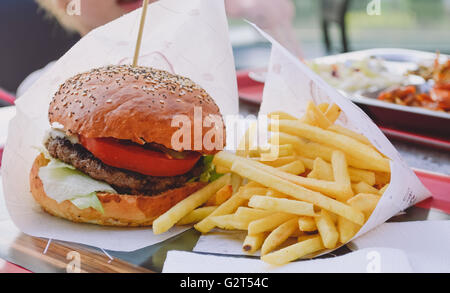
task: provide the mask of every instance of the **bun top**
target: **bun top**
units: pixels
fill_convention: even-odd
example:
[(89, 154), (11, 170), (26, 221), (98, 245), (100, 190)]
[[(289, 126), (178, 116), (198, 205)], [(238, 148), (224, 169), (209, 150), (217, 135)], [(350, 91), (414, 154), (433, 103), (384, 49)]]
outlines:
[[(176, 115), (185, 115), (190, 121), (190, 131), (185, 136), (191, 135), (190, 149), (206, 154), (214, 154), (225, 146), (225, 127), (218, 107), (206, 91), (188, 78), (173, 74), (166, 71), (145, 67), (133, 67), (129, 65), (103, 67), (79, 74), (71, 78), (61, 85), (50, 104), (49, 111), (49, 120), (51, 124), (56, 122), (64, 126), (64, 130), (70, 135), (80, 135), (92, 138), (102, 138), (109, 137), (131, 141), (141, 144), (153, 142), (161, 144), (170, 149), (183, 150), (189, 150), (187, 140), (189, 136), (175, 141), (185, 141), (184, 147), (172, 147), (172, 135), (181, 128), (185, 129), (187, 123), (177, 123), (172, 127), (172, 118)], [(209, 146), (199, 145), (199, 136), (196, 132), (197, 142), (194, 138), (194, 107), (197, 116), (201, 109), (202, 117), (202, 142), (204, 136), (215, 127), (222, 131), (223, 137), (217, 135), (211, 138), (211, 132), (208, 139), (223, 147), (213, 148)], [(208, 123), (204, 126), (204, 118), (211, 115), (216, 116), (222, 124)]]

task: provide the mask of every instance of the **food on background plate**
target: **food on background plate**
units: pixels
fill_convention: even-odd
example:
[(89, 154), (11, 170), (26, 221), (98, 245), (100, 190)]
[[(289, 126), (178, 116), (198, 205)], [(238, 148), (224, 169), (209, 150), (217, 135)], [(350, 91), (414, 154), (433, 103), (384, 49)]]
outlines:
[(326, 63), (321, 63), (314, 61), (307, 62), (308, 66), (332, 86), (349, 93), (359, 93), (365, 91), (373, 91), (383, 89), (395, 85), (402, 85), (406, 80), (405, 76), (391, 72), (386, 67), (383, 59), (370, 56), (359, 60), (348, 60), (344, 62)]
[[(214, 115), (222, 120), (219, 109), (207, 92), (188, 78), (151, 68), (121, 65), (100, 68), (76, 75), (61, 85), (50, 103), (48, 115), (51, 128), (44, 140), (44, 146), (33, 164), (30, 176), (31, 192), (36, 201), (50, 214), (73, 221), (116, 226), (138, 226), (151, 225), (154, 219), (191, 194), (196, 194), (209, 182), (219, 177), (211, 165), (212, 155), (223, 148), (215, 149), (192, 145), (175, 150), (170, 140), (179, 127), (172, 127), (172, 118), (176, 115), (184, 115), (194, 124), (194, 107), (201, 108), (203, 116)], [(209, 126), (201, 125), (203, 136), (217, 125), (213, 124)]]
[(376, 98), (379, 100), (405, 106), (410, 106), (419, 107), (431, 110), (449, 112), (450, 110), (450, 59), (440, 64), (438, 54), (433, 64), (417, 64), (418, 68), (415, 70), (408, 70), (402, 74), (398, 69), (389, 69), (386, 65), (384, 59), (371, 56), (356, 60), (347, 60), (342, 62), (328, 63), (324, 63), (310, 60), (307, 64), (330, 85), (349, 94), (360, 94), (364, 96)]
[(450, 112), (450, 60), (439, 64), (439, 54), (432, 67), (431, 65), (428, 75), (427, 73), (426, 79), (433, 84), (429, 91), (423, 92), (418, 92), (416, 86), (411, 85), (402, 87), (392, 87), (385, 90), (378, 95), (378, 99), (384, 101), (401, 105), (420, 107), (432, 110), (439, 111)]
[(409, 86), (397, 87), (387, 89), (381, 92), (378, 96), (378, 100), (405, 106), (422, 107), (431, 110), (441, 111), (445, 110), (440, 103), (432, 99), (429, 93), (422, 93), (418, 92), (416, 86), (410, 85)]
[[(221, 179), (221, 191), (209, 192), (200, 198), (194, 195), (187, 197), (167, 212), (155, 220), (154, 233), (163, 233), (175, 225), (193, 224), (198, 231), (206, 234), (215, 228), (246, 231), (247, 235), (243, 243), (243, 251), (251, 254), (261, 249), (261, 259), (269, 264), (282, 265), (300, 258), (312, 257), (328, 249), (333, 249), (348, 242), (367, 221), (390, 182), (390, 161), (373, 147), (368, 139), (360, 134), (334, 124), (341, 111), (337, 105), (321, 104), (316, 106), (310, 101), (305, 116), (297, 118), (282, 112), (273, 112), (268, 115), (272, 120), (268, 129), (272, 131), (270, 140), (271, 148), (285, 150), (272, 160), (268, 160), (267, 152), (255, 145), (253, 133), (254, 125), (250, 126), (239, 145), (244, 148), (238, 150), (235, 154), (224, 151), (215, 154), (213, 162), (217, 169), (227, 174), (207, 186), (212, 186), (211, 191), (218, 189), (217, 183)], [(209, 200), (226, 191), (232, 190), (231, 194), (222, 204)], [(295, 159), (285, 160), (287, 156)], [(216, 204), (208, 207), (208, 203)]]

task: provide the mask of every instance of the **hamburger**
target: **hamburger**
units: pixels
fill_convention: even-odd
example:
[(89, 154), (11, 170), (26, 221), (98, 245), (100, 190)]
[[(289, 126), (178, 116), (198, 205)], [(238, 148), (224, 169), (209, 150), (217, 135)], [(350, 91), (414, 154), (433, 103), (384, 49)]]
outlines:
[[(69, 79), (60, 86), (49, 106), (48, 116), (51, 127), (44, 139), (41, 152), (34, 161), (30, 175), (31, 192), (34, 198), (47, 213), (73, 221), (113, 226), (142, 226), (151, 225), (153, 220), (177, 203), (218, 177), (212, 165), (212, 155), (223, 149), (225, 136), (224, 123), (218, 107), (206, 91), (190, 79), (161, 70), (150, 68), (121, 65), (103, 67), (79, 74)], [(173, 136), (182, 130), (180, 124), (173, 126), (173, 117), (186, 117), (188, 126), (194, 125), (197, 109), (201, 110), (202, 117), (215, 116), (220, 123), (201, 123), (201, 139), (211, 138), (211, 131), (219, 131), (222, 135), (213, 136), (213, 147), (197, 143), (198, 134), (193, 129), (184, 138), (184, 143), (172, 146)]]

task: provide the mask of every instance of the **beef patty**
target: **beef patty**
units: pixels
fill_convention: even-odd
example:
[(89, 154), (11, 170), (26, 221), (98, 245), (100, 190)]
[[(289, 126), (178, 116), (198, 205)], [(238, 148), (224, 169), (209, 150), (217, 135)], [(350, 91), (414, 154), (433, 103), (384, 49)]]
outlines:
[(84, 173), (97, 180), (103, 181), (111, 185), (117, 192), (123, 194), (150, 195), (156, 195), (165, 191), (183, 186), (189, 180), (200, 175), (203, 170), (203, 163), (201, 158), (197, 163), (190, 171), (182, 175), (163, 177), (150, 176), (110, 166), (105, 164), (80, 144), (74, 144), (67, 139), (55, 137), (57, 138), (50, 137), (45, 144), (45, 145), (51, 156), (73, 166)]

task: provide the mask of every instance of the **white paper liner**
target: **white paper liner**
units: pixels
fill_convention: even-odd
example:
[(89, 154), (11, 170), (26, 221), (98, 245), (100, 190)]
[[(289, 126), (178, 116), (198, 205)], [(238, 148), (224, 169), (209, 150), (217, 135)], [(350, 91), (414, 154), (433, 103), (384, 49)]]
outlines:
[[(22, 96), (16, 101), (17, 113), (11, 122), (2, 165), (2, 175), (5, 199), (11, 219), (20, 230), (27, 234), (34, 236), (81, 243), (110, 250), (131, 251), (160, 242), (185, 230), (187, 228), (175, 228), (161, 235), (153, 235), (151, 228), (111, 228), (85, 224), (77, 224), (51, 216), (43, 212), (33, 199), (29, 191), (29, 174), (32, 163), (38, 153), (31, 147), (41, 145), (45, 131), (50, 127), (48, 121), (48, 105), (57, 89), (65, 80), (79, 73), (110, 64), (131, 64), (138, 31), (141, 8), (91, 32), (83, 38), (72, 48)], [(238, 114), (238, 99), (235, 66), (228, 31), (228, 25), (223, 0), (164, 0), (149, 5), (143, 36), (143, 40), (138, 65), (151, 66), (188, 77), (204, 88), (219, 106), (222, 115)]]
[(180, 251), (169, 251), (163, 269), (163, 273), (409, 273), (413, 272), (410, 265), (407, 255), (402, 250), (390, 248), (378, 247), (371, 247), (354, 252), (341, 256), (324, 259), (305, 260), (293, 262), (282, 266), (276, 266), (268, 264), (258, 259), (251, 259), (239, 257), (228, 257)]
[(450, 273), (450, 220), (429, 220), (427, 221), (393, 222), (384, 223), (364, 235), (353, 240), (349, 245), (353, 249), (361, 249), (380, 246), (403, 250), (407, 255), (414, 273)]

